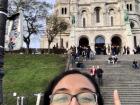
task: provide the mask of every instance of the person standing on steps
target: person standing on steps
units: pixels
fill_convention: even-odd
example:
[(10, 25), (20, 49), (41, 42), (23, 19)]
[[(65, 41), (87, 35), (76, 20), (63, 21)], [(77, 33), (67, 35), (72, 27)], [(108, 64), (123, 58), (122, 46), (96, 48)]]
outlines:
[(96, 70), (95, 66), (91, 66), (93, 67), (90, 69), (90, 75), (95, 79), (96, 74)]
[(134, 58), (133, 64), (132, 62), (132, 67), (135, 69), (139, 69), (139, 67), (138, 63)]
[(99, 86), (102, 86), (103, 84), (103, 77), (102, 79), (103, 75), (103, 70), (99, 67), (101, 66), (97, 65), (96, 72), (97, 78), (97, 82)]

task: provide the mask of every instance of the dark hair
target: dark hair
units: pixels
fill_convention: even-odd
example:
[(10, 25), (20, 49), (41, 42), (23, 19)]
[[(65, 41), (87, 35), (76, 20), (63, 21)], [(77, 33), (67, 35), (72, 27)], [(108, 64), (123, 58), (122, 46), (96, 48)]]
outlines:
[(102, 96), (100, 92), (100, 90), (94, 78), (92, 78), (89, 74), (81, 72), (77, 70), (68, 70), (70, 71), (63, 72), (57, 76), (51, 81), (46, 90), (44, 96), (43, 105), (50, 105), (50, 100), (49, 95), (51, 95), (53, 91), (53, 90), (60, 80), (64, 78), (66, 76), (72, 74), (80, 74), (87, 78), (88, 78), (88, 80), (92, 83), (95, 88), (97, 95), (98, 99), (97, 97), (98, 101), (98, 105), (103, 105), (103, 100)]

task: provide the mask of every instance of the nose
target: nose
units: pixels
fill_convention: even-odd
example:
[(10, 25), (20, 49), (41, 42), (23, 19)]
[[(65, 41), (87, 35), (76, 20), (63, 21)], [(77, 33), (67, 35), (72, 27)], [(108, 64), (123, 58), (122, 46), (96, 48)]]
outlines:
[(79, 101), (75, 98), (77, 97), (73, 97), (69, 105), (81, 105), (77, 102)]

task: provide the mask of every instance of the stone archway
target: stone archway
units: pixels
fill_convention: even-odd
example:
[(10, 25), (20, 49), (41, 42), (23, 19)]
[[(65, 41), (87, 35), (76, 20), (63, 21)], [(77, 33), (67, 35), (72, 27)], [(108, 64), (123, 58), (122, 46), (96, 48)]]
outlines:
[(95, 39), (95, 50), (97, 55), (104, 54), (105, 56), (106, 52), (105, 45), (105, 40), (103, 36), (97, 36)]
[(79, 46), (85, 47), (83, 46), (89, 46), (89, 41), (87, 37), (81, 37), (79, 41)]
[(112, 54), (119, 54), (121, 52), (122, 42), (121, 38), (118, 36), (114, 36), (113, 38), (112, 36), (111, 42), (112, 50)]
[(121, 46), (122, 42), (120, 37), (118, 36), (114, 36), (113, 38), (112, 36), (111, 42), (113, 46), (117, 46), (117, 45)]

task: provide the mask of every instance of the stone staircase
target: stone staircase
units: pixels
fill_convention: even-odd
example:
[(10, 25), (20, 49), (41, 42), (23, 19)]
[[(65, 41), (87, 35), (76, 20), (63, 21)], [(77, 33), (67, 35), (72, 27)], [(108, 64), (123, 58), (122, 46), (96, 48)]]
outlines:
[(101, 86), (101, 90), (103, 95), (105, 105), (114, 105), (113, 100), (113, 90), (116, 89), (119, 91), (120, 98), (121, 100), (121, 104), (124, 105), (140, 105), (140, 69), (133, 69), (132, 66), (132, 62), (135, 58), (140, 64), (140, 55), (119, 55), (118, 57), (119, 61), (118, 64), (109, 64), (107, 63), (108, 55), (96, 55), (95, 58), (95, 60), (91, 61), (92, 60), (84, 61), (84, 64), (87, 69), (88, 68), (93, 66), (91, 65), (97, 66), (95, 65), (100, 65), (101, 67), (104, 71), (103, 80), (104, 82), (102, 88)]

